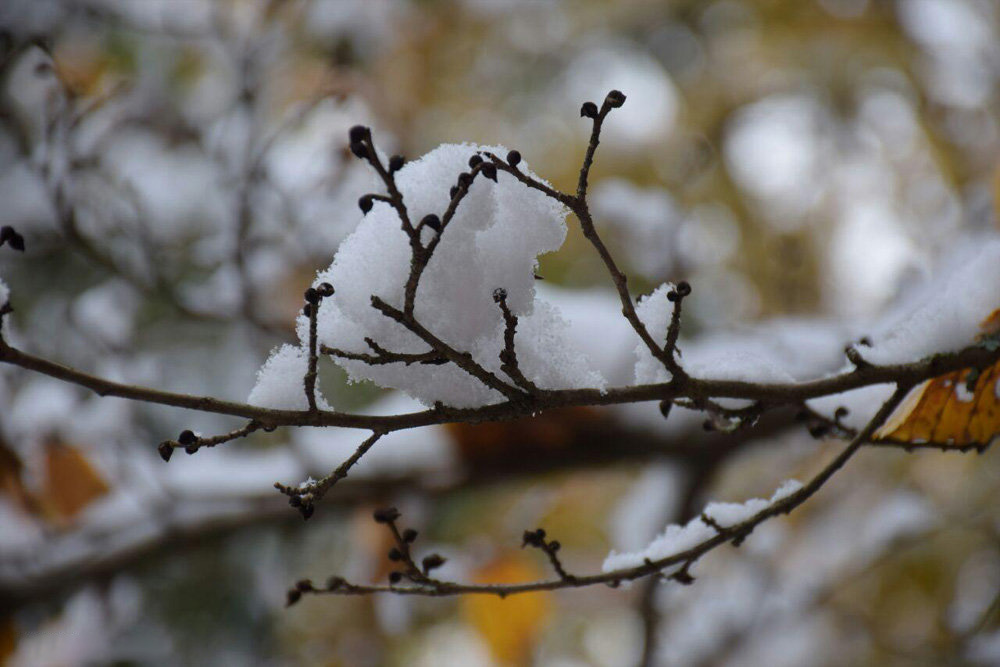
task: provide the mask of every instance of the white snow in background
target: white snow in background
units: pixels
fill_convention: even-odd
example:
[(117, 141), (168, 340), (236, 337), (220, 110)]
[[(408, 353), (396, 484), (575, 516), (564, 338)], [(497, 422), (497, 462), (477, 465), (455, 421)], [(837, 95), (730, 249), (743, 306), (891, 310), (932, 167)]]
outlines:
[[(457, 469), (456, 453), (444, 427), (434, 426), (417, 429), (408, 429), (389, 433), (379, 439), (349, 473), (350, 477), (369, 477), (444, 472)], [(292, 436), (294, 444), (302, 453), (312, 468), (324, 475), (335, 469), (354, 453), (369, 433), (356, 430), (320, 428), (304, 428), (296, 430)], [(400, 392), (393, 392), (361, 411), (365, 414), (380, 415), (404, 414), (422, 410), (423, 406), (417, 401)]]
[(617, 551), (636, 551), (642, 549), (661, 528), (666, 517), (674, 516), (680, 501), (679, 491), (683, 486), (684, 470), (678, 466), (670, 464), (654, 464), (645, 469), (631, 485), (627, 493), (614, 510), (608, 523), (608, 532)]
[[(564, 207), (538, 192), (525, 187), (501, 171), (497, 185), (479, 176), (446, 231), (421, 280), (416, 302), (415, 316), (429, 331), (500, 375), (498, 354), (503, 348), (503, 320), (492, 294), (498, 287), (507, 290), (509, 307), (520, 318), (516, 342), (521, 369), (528, 378), (544, 388), (603, 386), (603, 377), (591, 370), (568, 336), (568, 326), (555, 309), (534, 297), (534, 274), (538, 255), (558, 249), (566, 234)], [(428, 351), (429, 345), (370, 306), (374, 294), (398, 309), (403, 307), (403, 290), (410, 268), (410, 246), (394, 209), (382, 202), (378, 202), (341, 246), (332, 266), (318, 275), (317, 282), (331, 282), (337, 293), (323, 302), (319, 312), (319, 340), (328, 346), (355, 352), (371, 352), (363, 340), (367, 336), (394, 352), (417, 353)], [(393, 364), (375, 367), (358, 361), (336, 359), (353, 380), (368, 379), (382, 386), (401, 389), (426, 404), (439, 400), (454, 406), (476, 406), (500, 400), (501, 396), (455, 366)], [(449, 202), (448, 190), (467, 167), (468, 158), (481, 149), (506, 155), (506, 148), (447, 144), (406, 165), (397, 173), (397, 184), (405, 198), (411, 219), (416, 223), (429, 213), (443, 214)], [(303, 316), (299, 325), (300, 337), (306, 334)]]
[(824, 111), (814, 98), (801, 95), (770, 96), (738, 110), (727, 124), (724, 152), (726, 162), (737, 183), (745, 190), (766, 203), (768, 214), (765, 219), (784, 228), (790, 228), (800, 223), (799, 216), (811, 206), (822, 191), (815, 186), (821, 177), (823, 142), (821, 133)]
[(842, 393), (825, 396), (807, 401), (808, 407), (820, 414), (832, 419), (838, 408), (843, 407), (848, 410), (847, 415), (841, 418), (840, 422), (846, 427), (857, 430), (863, 429), (882, 405), (894, 392), (895, 386), (891, 384), (877, 384)]
[(601, 181), (592, 188), (589, 197), (595, 217), (610, 226), (623, 247), (622, 255), (631, 267), (644, 275), (654, 278), (661, 278), (673, 269), (678, 253), (677, 231), (681, 218), (680, 210), (667, 190), (653, 187), (647, 188), (639, 187), (624, 179), (616, 178)]
[(139, 298), (134, 289), (121, 280), (114, 279), (86, 290), (72, 301), (71, 312), (73, 320), (90, 335), (112, 346), (124, 346), (131, 338), (134, 327), (134, 317), (139, 304)]
[(185, 498), (204, 497), (229, 497), (243, 495), (261, 495), (272, 489), (275, 481), (280, 480), (293, 483), (305, 478), (306, 473), (301, 462), (290, 449), (284, 448), (277, 450), (255, 450), (244, 447), (231, 448), (225, 445), (213, 448), (204, 448), (193, 456), (187, 456), (178, 450), (163, 476), (164, 483), (172, 492), (182, 494)]
[(955, 351), (971, 345), (982, 332), (981, 323), (1000, 307), (1000, 237), (991, 235), (966, 241), (920, 289), (913, 290), (896, 311), (881, 322), (870, 337), (873, 346), (857, 348), (864, 358), (874, 364), (908, 363), (938, 353)]
[[(262, 368), (258, 371), (256, 383), (247, 400), (251, 405), (275, 409), (302, 410), (309, 409), (304, 384), (304, 377), (308, 369), (308, 352), (300, 347), (285, 344), (273, 350)], [(317, 384), (316, 393), (317, 406), (324, 410), (331, 408), (321, 393)]]
[(10, 290), (6, 283), (0, 277), (0, 306), (6, 305), (9, 301), (10, 295)]
[[(640, 566), (647, 560), (656, 561), (688, 550), (715, 536), (717, 531), (698, 516), (684, 525), (671, 524), (645, 548), (638, 551), (626, 553), (611, 552), (604, 562), (602, 568), (604, 572)], [(802, 488), (802, 484), (795, 480), (787, 480), (777, 489), (769, 500), (758, 498), (749, 499), (743, 503), (709, 503), (704, 510), (704, 514), (714, 519), (724, 528), (743, 522)]]

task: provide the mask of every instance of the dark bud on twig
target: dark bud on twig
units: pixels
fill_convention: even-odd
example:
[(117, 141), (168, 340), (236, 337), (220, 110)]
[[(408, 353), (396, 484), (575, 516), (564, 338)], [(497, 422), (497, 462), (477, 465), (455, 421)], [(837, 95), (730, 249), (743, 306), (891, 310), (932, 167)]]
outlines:
[(441, 224), (440, 219), (436, 214), (428, 214), (421, 220), (420, 225), (426, 227), (430, 228), (437, 232), (439, 232), (441, 228)]
[(402, 573), (398, 571), (393, 571), (389, 573), (388, 577), (390, 584), (395, 584), (399, 583), (402, 579)]
[(292, 589), (287, 592), (286, 607), (289, 607), (295, 604), (300, 600), (302, 595), (300, 591), (296, 589)]
[(820, 423), (816, 423), (809, 426), (809, 432), (812, 437), (818, 439), (824, 437), (828, 432), (828, 426)]
[(326, 589), (329, 591), (337, 590), (347, 582), (340, 576), (331, 576), (327, 581), (326, 585)]
[(598, 108), (596, 104), (592, 102), (588, 101), (583, 104), (580, 111), (580, 116), (595, 119), (598, 115)]
[(710, 419), (706, 419), (702, 425), (703, 431), (710, 432), (715, 430), (715, 427), (713, 423)]
[(455, 199), (454, 198), (458, 192), (459, 188), (456, 186), (452, 186), (449, 192), (451, 199)]
[(388, 164), (390, 173), (394, 173), (398, 171), (402, 168), (405, 163), (405, 158), (400, 155), (393, 155), (389, 160)]
[(169, 462), (170, 459), (173, 453), (174, 447), (168, 442), (166, 441), (161, 443), (158, 447), (158, 452), (161, 457), (165, 462)]
[(667, 294), (668, 301), (672, 303), (678, 301), (679, 297), (678, 293), (674, 290), (670, 290)]
[(307, 317), (311, 317), (312, 313), (312, 304), (305, 304), (302, 310), (303, 315)]
[(407, 528), (402, 533), (402, 538), (404, 542), (408, 543), (412, 543), (417, 539), (418, 533), (415, 529)]
[(458, 185), (467, 189), (471, 184), (473, 180), (473, 174), (466, 172), (464, 172), (459, 175), (458, 180)]
[(516, 167), (520, 163), (522, 158), (520, 153), (516, 150), (511, 150), (507, 156), (507, 160), (508, 164), (512, 167)]
[(363, 214), (367, 214), (373, 207), (373, 198), (369, 195), (363, 195), (358, 201), (358, 205)]
[(307, 579), (304, 579), (297, 582), (295, 588), (301, 592), (305, 592), (315, 590), (311, 581)]
[(662, 415), (665, 419), (668, 418), (672, 407), (672, 402), (665, 400), (659, 403), (659, 409)]
[(197, 441), (197, 436), (190, 430), (183, 430), (178, 437), (178, 442), (183, 445), (191, 445)]
[(289, 505), (294, 508), (298, 508), (302, 506), (302, 502), (301, 497), (297, 495), (289, 496)]
[(311, 287), (304, 291), (304, 297), (305, 301), (311, 304), (317, 304), (320, 299), (320, 294), (317, 289)]
[(366, 159), (368, 156), (368, 152), (366, 147), (363, 143), (359, 142), (352, 142), (350, 145), (350, 151), (357, 157), (361, 159)]
[(369, 129), (362, 125), (355, 125), (349, 129), (349, 139), (352, 144), (363, 142), (369, 133)]
[(300, 510), (303, 520), (309, 520), (313, 516), (315, 509), (314, 505), (310, 504), (303, 504)]
[(484, 177), (497, 183), (497, 170), (495, 165), (491, 163), (486, 163), (481, 166), (480, 171)]
[(523, 536), (522, 548), (528, 545), (539, 548), (544, 546), (544, 540), (546, 533), (541, 527), (533, 531), (525, 530)]
[(849, 410), (843, 406), (839, 406), (835, 411), (834, 415), (834, 419), (838, 421), (848, 416)]
[(386, 508), (381, 508), (374, 511), (373, 516), (375, 522), (386, 524), (396, 521), (402, 514), (394, 507), (388, 507)]
[(191, 444), (185, 447), (185, 451), (188, 455), (192, 455), (197, 452), (199, 448), (197, 444)]
[(335, 291), (332, 285), (327, 282), (323, 282), (316, 288), (319, 293), (322, 297), (329, 297), (333, 295)]
[(423, 558), (421, 563), (423, 572), (426, 576), (432, 570), (442, 566), (447, 560), (438, 554), (432, 554)]
[(0, 246), (6, 243), (13, 249), (20, 252), (24, 252), (25, 248), (24, 238), (10, 226), (3, 226), (0, 230)]
[(387, 556), (390, 561), (397, 562), (403, 560), (403, 556), (398, 548), (393, 547), (389, 551)]
[(561, 547), (561, 543), (557, 540), (554, 540), (549, 543), (549, 549), (552, 553), (559, 551)]
[(619, 90), (613, 90), (608, 93), (605, 102), (612, 108), (620, 108), (626, 100), (626, 96)]
[(675, 289), (678, 295), (682, 298), (687, 297), (691, 292), (691, 287), (689, 283), (685, 281), (680, 281), (677, 285)]
[(476, 166), (483, 162), (483, 158), (480, 155), (476, 154), (469, 158), (468, 163), (469, 167), (474, 169)]
[(500, 303), (507, 298), (507, 292), (503, 287), (499, 287), (494, 290), (492, 295), (493, 299), (496, 303)]

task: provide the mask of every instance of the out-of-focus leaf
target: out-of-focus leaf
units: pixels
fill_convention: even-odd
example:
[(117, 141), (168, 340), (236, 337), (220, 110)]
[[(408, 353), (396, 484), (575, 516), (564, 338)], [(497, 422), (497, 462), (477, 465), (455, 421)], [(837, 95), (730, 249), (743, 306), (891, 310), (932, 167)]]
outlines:
[(17, 641), (17, 637), (15, 627), (11, 616), (0, 618), (0, 664), (6, 664), (9, 659), (15, 652)]
[(71, 519), (92, 502), (109, 491), (109, 486), (84, 455), (76, 448), (57, 441), (47, 442), (45, 455), (46, 479), (44, 491), (44, 504), (54, 518), (65, 521)]
[[(484, 595), (468, 596), (462, 599), (462, 613), (469, 624), (477, 630), (487, 643), (493, 656), (502, 664), (527, 664), (533, 647), (551, 611), (551, 593), (541, 592), (513, 596), (505, 599)], [(541, 573), (519, 553), (509, 553), (502, 556), (476, 573), (475, 579), (482, 582), (497, 583), (511, 583), (529, 581), (540, 577)]]
[[(987, 445), (1000, 434), (1000, 361), (981, 372), (969, 369), (951, 372), (929, 380), (914, 388), (888, 421), (875, 435), (876, 440), (915, 444), (931, 443), (957, 447)], [(981, 340), (987, 343), (1000, 332), (1000, 310), (996, 310), (983, 323)]]

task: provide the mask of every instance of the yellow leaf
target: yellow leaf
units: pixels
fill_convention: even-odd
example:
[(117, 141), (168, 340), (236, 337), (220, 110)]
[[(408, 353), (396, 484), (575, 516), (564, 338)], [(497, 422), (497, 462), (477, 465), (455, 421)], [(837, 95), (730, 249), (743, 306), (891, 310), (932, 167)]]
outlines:
[[(477, 630), (487, 643), (493, 655), (501, 664), (526, 664), (545, 621), (550, 614), (551, 593), (540, 592), (517, 595), (503, 599), (490, 595), (478, 595), (466, 596), (462, 601), (462, 612), (467, 622)], [(534, 580), (540, 578), (540, 572), (518, 552), (502, 556), (476, 573), (476, 580), (486, 583), (514, 583)]]
[[(1000, 434), (1000, 361), (977, 375), (970, 369), (951, 372), (929, 380), (914, 388), (885, 424), (875, 435), (875, 440), (912, 444), (929, 443), (955, 447), (986, 446)], [(1000, 309), (982, 323), (983, 335), (994, 335), (1000, 327)]]

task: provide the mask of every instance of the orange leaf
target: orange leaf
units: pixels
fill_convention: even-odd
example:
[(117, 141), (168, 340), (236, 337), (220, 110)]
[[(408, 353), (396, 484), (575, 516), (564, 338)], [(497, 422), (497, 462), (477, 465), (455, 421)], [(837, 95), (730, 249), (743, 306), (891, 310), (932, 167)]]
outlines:
[[(958, 448), (987, 446), (1000, 432), (1000, 361), (975, 376), (973, 368), (951, 372), (929, 380), (914, 388), (885, 424), (875, 434), (875, 440), (912, 444), (928, 443)], [(981, 324), (984, 335), (995, 335), (1000, 328), (1000, 309), (993, 313)]]
[(93, 501), (107, 493), (109, 489), (108, 485), (83, 454), (75, 448), (54, 440), (46, 444), (46, 481), (44, 497), (50, 509), (57, 519), (67, 520), (73, 517)]
[[(546, 592), (517, 595), (503, 599), (489, 595), (466, 596), (462, 601), (463, 616), (483, 637), (498, 662), (509, 664), (527, 664), (533, 647), (545, 621), (550, 614), (551, 594)], [(541, 573), (520, 554), (515, 553), (502, 556), (494, 562), (477, 572), (476, 580), (486, 583), (513, 583), (533, 580), (539, 578)]]

